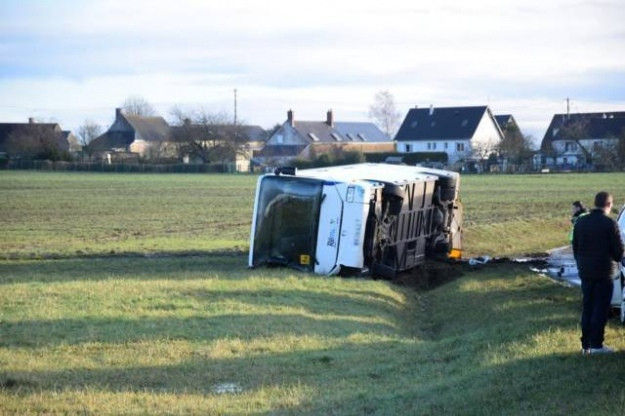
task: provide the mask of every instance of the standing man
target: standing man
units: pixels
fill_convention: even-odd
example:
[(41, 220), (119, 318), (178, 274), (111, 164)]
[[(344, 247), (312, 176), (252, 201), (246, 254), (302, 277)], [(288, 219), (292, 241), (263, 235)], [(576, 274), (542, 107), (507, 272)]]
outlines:
[(607, 192), (603, 191), (596, 194), (594, 203), (595, 208), (587, 215), (578, 218), (574, 226), (572, 246), (582, 284), (583, 300), (583, 307), (581, 319), (582, 334), (581, 339), (583, 353), (608, 353), (615, 352), (610, 348), (603, 345), (605, 327), (609, 314), (613, 288), (613, 277), (617, 270), (615, 262), (620, 262), (623, 256), (624, 249), (617, 223), (607, 215), (611, 212), (613, 201), (613, 196)]

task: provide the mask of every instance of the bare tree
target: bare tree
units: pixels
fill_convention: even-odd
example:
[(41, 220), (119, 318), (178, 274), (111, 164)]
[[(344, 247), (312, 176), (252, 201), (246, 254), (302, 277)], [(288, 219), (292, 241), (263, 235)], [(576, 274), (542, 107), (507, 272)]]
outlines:
[(122, 108), (125, 114), (143, 116), (147, 117), (156, 115), (156, 111), (150, 103), (141, 96), (134, 95), (127, 98), (122, 105)]
[(532, 137), (523, 135), (516, 125), (509, 125), (503, 130), (504, 136), (498, 146), (499, 154), (507, 158), (509, 162), (516, 163), (520, 163), (532, 156), (533, 141)]
[(389, 91), (383, 90), (385, 91), (380, 91), (375, 94), (373, 103), (369, 108), (369, 116), (388, 137), (391, 139), (396, 132), (400, 121), (400, 113), (397, 111), (393, 95)]
[(234, 123), (232, 117), (225, 112), (211, 113), (201, 110), (190, 112), (185, 112), (177, 108), (171, 111), (174, 118), (172, 133), (174, 140), (178, 147), (179, 157), (190, 156), (201, 159), (204, 163), (225, 162), (233, 161), (239, 155), (249, 155), (249, 139), (239, 125)]
[(588, 132), (587, 130), (588, 120), (582, 119), (578, 119), (567, 123), (561, 128), (558, 134), (558, 137), (563, 140), (569, 140), (574, 141), (581, 150), (587, 164), (592, 164), (592, 152), (584, 146), (581, 141), (584, 139), (588, 138)]
[(607, 170), (621, 170), (625, 169), (625, 129), (623, 129), (619, 137), (613, 137), (605, 143), (601, 145), (597, 145), (594, 151), (595, 156), (594, 157), (596, 164)]
[(78, 132), (78, 137), (79, 143), (82, 148), (83, 154), (87, 155), (90, 160), (93, 155), (94, 151), (92, 147), (90, 146), (91, 142), (101, 134), (101, 126), (93, 121), (89, 120), (85, 120), (83, 124), (79, 127)]

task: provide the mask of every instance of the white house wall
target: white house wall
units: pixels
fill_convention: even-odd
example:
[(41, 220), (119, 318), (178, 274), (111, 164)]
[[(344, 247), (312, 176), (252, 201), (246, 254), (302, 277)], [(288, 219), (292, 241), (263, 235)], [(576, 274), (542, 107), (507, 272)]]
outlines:
[(593, 155), (596, 153), (596, 147), (601, 147), (605, 149), (614, 149), (618, 143), (618, 139), (610, 138), (603, 139), (584, 139), (579, 141), (580, 144), (573, 140), (556, 140), (552, 142), (552, 148), (557, 156), (580, 156), (584, 154), (582, 149), (579, 144), (584, 147), (588, 151)]
[(447, 139), (445, 140), (401, 141), (397, 143), (397, 153), (411, 153), (415, 152), (432, 153), (444, 152), (448, 154), (448, 163), (454, 163), (461, 159), (471, 157), (470, 140), (466, 139)]
[[(496, 123), (487, 110), (480, 121), (472, 139), (472, 148), (476, 157), (487, 157), (493, 151), (494, 151), (502, 138)], [(485, 153), (487, 154), (478, 154), (481, 152)]]

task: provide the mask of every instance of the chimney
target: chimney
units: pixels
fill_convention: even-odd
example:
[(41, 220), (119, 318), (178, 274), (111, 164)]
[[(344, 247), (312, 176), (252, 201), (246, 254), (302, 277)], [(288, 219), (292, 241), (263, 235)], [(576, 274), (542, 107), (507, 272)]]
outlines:
[(434, 113), (434, 109), (433, 105), (430, 105), (429, 112), (429, 116), (433, 116)]
[(294, 115), (292, 110), (290, 108), (287, 113), (287, 120), (290, 126), (293, 127), (294, 127)]
[(122, 112), (122, 109), (120, 108), (116, 108), (115, 111), (115, 115), (116, 119), (120, 117)]
[(33, 117), (29, 117), (28, 119), (28, 123), (30, 124), (34, 124), (35, 123), (35, 119)]
[(331, 109), (327, 111), (327, 115), (326, 122), (327, 125), (333, 128), (334, 127), (333, 118), (333, 114), (332, 109)]

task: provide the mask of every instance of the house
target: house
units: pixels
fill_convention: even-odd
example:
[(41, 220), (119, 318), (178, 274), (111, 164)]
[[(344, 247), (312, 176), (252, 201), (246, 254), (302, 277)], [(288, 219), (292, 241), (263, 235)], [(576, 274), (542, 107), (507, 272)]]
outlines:
[(0, 153), (6, 153), (12, 156), (40, 157), (53, 158), (64, 154), (68, 154), (70, 146), (68, 138), (74, 137), (71, 132), (62, 130), (58, 123), (42, 123), (36, 122), (33, 118), (29, 118), (27, 123), (0, 123)]
[(284, 163), (297, 158), (303, 158), (308, 159), (316, 155), (327, 153), (334, 149), (340, 149), (348, 151), (359, 151), (363, 153), (376, 152), (390, 152), (394, 150), (394, 144), (375, 124), (368, 122), (355, 122), (335, 121), (333, 111), (327, 111), (325, 121), (303, 121), (295, 120), (294, 111), (290, 110), (287, 113), (287, 119), (270, 137), (261, 151), (254, 154), (255, 158), (265, 164), (274, 165)]
[(555, 114), (542, 140), (540, 154), (536, 156), (535, 164), (544, 167), (579, 168), (588, 167), (594, 163), (594, 159), (604, 151), (613, 151), (621, 140), (625, 140), (625, 112), (620, 112), (583, 113), (571, 114)]
[(520, 131), (520, 127), (519, 129), (517, 122), (511, 114), (507, 114), (505, 115), (496, 115), (494, 116), (500, 129), (505, 135), (506, 131)]
[(134, 153), (142, 156), (146, 154), (151, 146), (161, 146), (172, 141), (170, 128), (167, 122), (161, 116), (149, 117), (136, 115), (124, 114), (121, 108), (116, 108), (114, 121), (107, 131), (92, 141), (90, 145), (94, 152)]
[(416, 108), (410, 109), (401, 125), (395, 138), (398, 153), (425, 152), (445, 152), (448, 156), (448, 163), (453, 164), (460, 161), (473, 160), (481, 160), (489, 156), (496, 148), (503, 137), (503, 132), (488, 106), (474, 106), (470, 107), (444, 107)]

